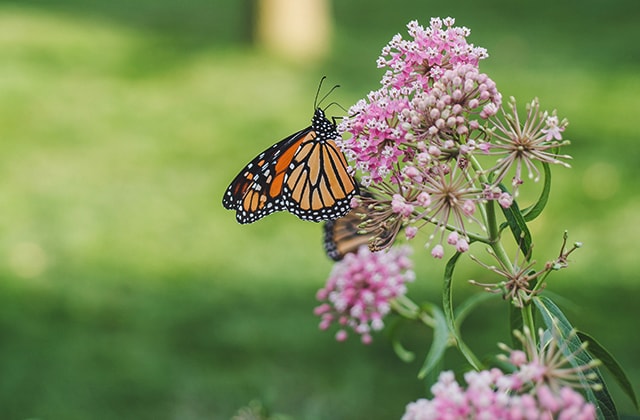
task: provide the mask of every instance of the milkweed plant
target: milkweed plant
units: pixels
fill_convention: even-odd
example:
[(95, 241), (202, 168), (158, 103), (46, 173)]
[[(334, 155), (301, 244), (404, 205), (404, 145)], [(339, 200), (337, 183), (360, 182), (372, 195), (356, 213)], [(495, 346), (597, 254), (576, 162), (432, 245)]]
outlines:
[[(391, 317), (433, 328), (433, 338), (417, 376), (428, 382), (424, 397), (407, 405), (401, 419), (576, 419), (617, 418), (617, 410), (599, 371), (604, 365), (637, 407), (636, 395), (623, 371), (608, 351), (588, 334), (576, 330), (552, 298), (542, 293), (551, 275), (570, 266), (570, 256), (582, 246), (579, 242), (570, 243), (566, 232), (558, 237), (557, 251), (535, 250), (548, 259), (543, 263), (533, 258), (534, 241), (528, 225), (544, 210), (551, 189), (551, 168), (569, 168), (570, 156), (565, 154), (567, 120), (542, 108), (537, 97), (525, 103), (504, 97), (490, 76), (480, 71), (479, 62), (488, 57), (487, 51), (468, 42), (469, 28), (455, 26), (453, 18), (433, 18), (427, 28), (412, 20), (408, 25), (408, 36), (396, 35), (383, 49), (376, 65), (385, 71), (378, 88), (352, 106), (338, 127), (338, 143), (366, 194), (353, 200), (352, 207), (364, 208), (356, 234), (370, 237), (366, 245), (336, 263), (325, 286), (316, 294), (320, 304), (315, 310), (323, 330), (335, 328), (338, 342), (355, 334), (367, 345)], [(494, 360), (481, 360), (465, 342), (460, 332), (464, 317), (479, 304), (492, 296), (501, 295), (512, 314), (506, 321), (513, 332), (512, 344), (498, 344)], [(425, 254), (437, 259), (449, 258), (443, 268), (442, 306), (411, 301), (406, 284), (415, 281), (410, 248), (398, 242), (424, 242)], [(485, 281), (468, 280), (478, 292), (455, 308), (453, 304), (454, 272), (459, 263), (475, 264)], [(467, 373), (440, 370), (446, 349), (456, 348), (469, 365)], [(394, 348), (401, 358), (411, 360), (414, 356), (391, 334)], [(534, 186), (533, 203), (518, 202), (520, 191)]]

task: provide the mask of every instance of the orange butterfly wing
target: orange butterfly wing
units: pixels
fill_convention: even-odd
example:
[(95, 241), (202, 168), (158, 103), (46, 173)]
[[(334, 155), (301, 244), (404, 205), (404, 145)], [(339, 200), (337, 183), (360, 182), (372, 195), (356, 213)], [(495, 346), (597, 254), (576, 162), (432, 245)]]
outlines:
[(363, 245), (367, 246), (375, 234), (371, 233), (363, 232), (359, 226), (363, 221), (362, 215), (363, 207), (358, 207), (343, 217), (332, 221), (327, 221), (324, 225), (324, 248), (327, 255), (336, 262), (343, 259), (346, 254), (357, 252), (358, 248)]
[(282, 140), (263, 152), (251, 161), (233, 180), (224, 194), (222, 203), (225, 208), (236, 211), (237, 222), (244, 224), (253, 222), (276, 211), (287, 210), (282, 200), (282, 191), (287, 169), (295, 151), (303, 139), (312, 128), (308, 127)]
[(284, 191), (286, 205), (288, 210), (302, 219), (315, 221), (324, 220), (332, 220), (343, 216), (351, 210), (350, 203), (351, 199), (358, 191), (357, 185), (349, 173), (346, 161), (344, 157), (333, 140), (320, 140), (316, 137), (302, 142), (290, 165), (290, 171), (287, 176)]
[(378, 215), (374, 206), (366, 204), (367, 199), (373, 199), (373, 195), (368, 190), (362, 190), (360, 201), (366, 201), (341, 218), (325, 222), (323, 243), (326, 254), (333, 260), (338, 261), (344, 258), (347, 254), (357, 252), (360, 247), (364, 245), (374, 252), (380, 251), (392, 245), (402, 224), (399, 220), (389, 223)]
[(236, 217), (239, 223), (251, 223), (276, 211), (287, 210), (304, 220), (318, 221), (335, 219), (349, 213), (351, 198), (358, 193), (358, 187), (348, 170), (346, 160), (334, 141), (338, 135), (334, 124), (327, 120), (321, 108), (315, 110), (311, 126), (284, 139), (254, 158), (234, 179), (223, 196), (223, 207), (236, 211)]

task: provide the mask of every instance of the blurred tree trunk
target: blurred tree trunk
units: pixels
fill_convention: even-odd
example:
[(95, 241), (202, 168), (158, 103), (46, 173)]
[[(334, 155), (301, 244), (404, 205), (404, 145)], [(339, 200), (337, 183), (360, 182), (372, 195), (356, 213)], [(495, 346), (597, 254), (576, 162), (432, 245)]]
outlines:
[(296, 61), (311, 61), (319, 59), (325, 56), (329, 49), (331, 35), (330, 0), (257, 0), (257, 29), (256, 38), (258, 43), (273, 52)]

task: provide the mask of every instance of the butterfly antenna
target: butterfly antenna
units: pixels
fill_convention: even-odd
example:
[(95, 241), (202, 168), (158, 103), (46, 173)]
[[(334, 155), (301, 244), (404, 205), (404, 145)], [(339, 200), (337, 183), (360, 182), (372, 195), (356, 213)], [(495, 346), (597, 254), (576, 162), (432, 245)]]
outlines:
[(320, 100), (318, 103), (319, 106), (334, 90), (340, 87), (340, 85), (334, 85)]
[(348, 110), (343, 107), (342, 105), (335, 101), (330, 103), (323, 109), (326, 113), (326, 111), (330, 106), (335, 105), (337, 106), (344, 111), (346, 112), (344, 113), (348, 113)]
[[(314, 101), (314, 112), (318, 105), (318, 99), (321, 88), (324, 81), (327, 77), (326, 75), (321, 78), (321, 79), (318, 86)], [(320, 102), (324, 99), (323, 97)]]
[[(335, 105), (337, 106), (345, 112), (345, 114), (348, 114), (348, 110), (346, 109), (341, 105), (337, 102), (333, 102), (329, 103), (323, 110), (326, 114), (326, 112), (330, 106)], [(342, 120), (347, 117), (343, 116), (332, 116), (331, 118), (334, 125), (336, 125), (338, 120)]]
[(318, 88), (314, 102), (314, 110), (318, 108), (323, 101), (332, 93), (335, 89), (340, 87), (340, 85), (336, 85), (332, 87), (329, 91), (318, 100), (319, 94), (323, 83), (327, 76), (323, 76), (319, 84)]

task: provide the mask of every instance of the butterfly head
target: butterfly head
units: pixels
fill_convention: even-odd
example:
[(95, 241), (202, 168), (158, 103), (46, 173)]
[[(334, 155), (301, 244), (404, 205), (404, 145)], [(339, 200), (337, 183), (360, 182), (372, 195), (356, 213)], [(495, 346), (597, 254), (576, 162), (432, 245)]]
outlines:
[(327, 119), (324, 110), (318, 107), (315, 111), (312, 120), (312, 128), (316, 133), (318, 139), (323, 140), (335, 140), (338, 136), (336, 125), (331, 121)]

